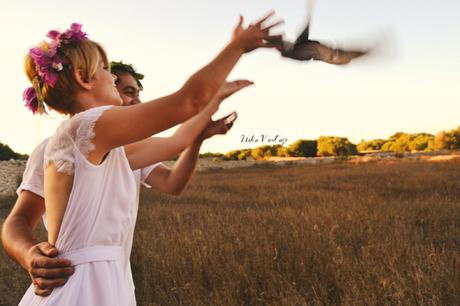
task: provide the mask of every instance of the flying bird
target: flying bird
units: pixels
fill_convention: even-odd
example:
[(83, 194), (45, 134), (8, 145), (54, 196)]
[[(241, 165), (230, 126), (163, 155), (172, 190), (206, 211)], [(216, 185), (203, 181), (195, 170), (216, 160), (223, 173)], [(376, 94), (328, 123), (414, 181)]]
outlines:
[(309, 16), (308, 22), (304, 30), (298, 37), (294, 43), (284, 40), (280, 35), (269, 40), (269, 42), (276, 47), (283, 57), (289, 58), (302, 61), (315, 60), (322, 61), (330, 64), (339, 65), (343, 65), (347, 64), (354, 59), (360, 57), (369, 53), (369, 50), (348, 50), (331, 47), (317, 41), (309, 39), (310, 18)]

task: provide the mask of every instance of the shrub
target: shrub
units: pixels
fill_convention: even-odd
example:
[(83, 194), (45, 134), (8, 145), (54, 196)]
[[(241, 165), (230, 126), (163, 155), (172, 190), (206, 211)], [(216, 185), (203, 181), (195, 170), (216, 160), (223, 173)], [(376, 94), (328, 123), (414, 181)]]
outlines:
[(301, 139), (291, 144), (288, 148), (288, 153), (290, 156), (299, 157), (313, 157), (317, 156), (318, 146), (318, 142), (315, 140), (303, 140)]
[(336, 156), (353, 155), (357, 153), (356, 145), (355, 145), (348, 140), (348, 138), (340, 137), (327, 137), (323, 136), (318, 139), (318, 149), (317, 156)]
[(29, 155), (25, 155), (14, 152), (9, 146), (4, 144), (0, 142), (0, 160), (19, 159), (27, 159)]

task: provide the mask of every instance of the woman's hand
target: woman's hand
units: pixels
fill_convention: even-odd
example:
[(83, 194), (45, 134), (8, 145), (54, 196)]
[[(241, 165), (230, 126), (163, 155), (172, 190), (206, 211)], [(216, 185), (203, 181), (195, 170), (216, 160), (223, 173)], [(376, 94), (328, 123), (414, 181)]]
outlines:
[(247, 53), (261, 47), (266, 48), (272, 48), (275, 46), (268, 40), (275, 40), (281, 36), (279, 35), (270, 36), (270, 30), (274, 27), (283, 23), (282, 19), (267, 26), (261, 25), (276, 13), (273, 10), (254, 24), (251, 24), (246, 28), (243, 27), (244, 17), (240, 15), (240, 19), (238, 24), (233, 32), (232, 38), (232, 42), (243, 49), (243, 52)]

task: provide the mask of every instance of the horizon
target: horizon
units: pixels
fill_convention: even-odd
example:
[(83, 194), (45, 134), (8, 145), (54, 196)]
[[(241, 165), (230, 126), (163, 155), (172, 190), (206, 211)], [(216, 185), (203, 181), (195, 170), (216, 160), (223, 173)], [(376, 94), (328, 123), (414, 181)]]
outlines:
[[(323, 1), (317, 0), (312, 18), (311, 35), (313, 39), (351, 45), (380, 44), (376, 55), (340, 67), (314, 62), (297, 62), (281, 58), (274, 50), (258, 50), (244, 56), (228, 79), (247, 78), (254, 81), (255, 85), (228, 99), (213, 118), (217, 119), (234, 110), (238, 112), (239, 118), (226, 136), (217, 136), (204, 142), (200, 152), (226, 152), (247, 147), (256, 147), (270, 143), (245, 144), (240, 141), (242, 135), (266, 135), (287, 138), (287, 145), (299, 139), (316, 139), (320, 136), (346, 137), (355, 144), (362, 140), (386, 139), (397, 132), (434, 134), (454, 129), (460, 125), (460, 94), (455, 86), (460, 74), (460, 63), (457, 59), (460, 52), (460, 22), (456, 15), (460, 8), (460, 3), (450, 0), (441, 4), (431, 0), (421, 3), (411, 0), (404, 3), (368, 2), (360, 0), (351, 0), (344, 3), (337, 0)], [(306, 1), (292, 1), (288, 4), (280, 0), (235, 1), (231, 3), (216, 3), (206, 0), (190, 3), (183, 1), (168, 3), (157, 1), (138, 1), (129, 5), (122, 1), (93, 3), (85, 0), (78, 3), (64, 3), (53, 1), (5, 3), (0, 14), (2, 26), (1, 34), (7, 44), (3, 47), (4, 69), (0, 82), (2, 88), (4, 108), (0, 116), (0, 141), (21, 154), (30, 154), (34, 147), (53, 132), (64, 117), (53, 114), (48, 117), (33, 116), (23, 105), (22, 92), (29, 84), (23, 71), (22, 59), (28, 49), (42, 40), (49, 29), (65, 30), (74, 21), (80, 22), (90, 38), (102, 43), (111, 60), (122, 60), (135, 66), (139, 72), (145, 74), (141, 99), (145, 101), (168, 94), (178, 89), (190, 75), (210, 61), (229, 40), (240, 13), (244, 15), (246, 25), (273, 8), (285, 22), (275, 33), (284, 32), (288, 39), (294, 39), (304, 26), (307, 13)], [(173, 133), (171, 129), (157, 135), (164, 136)], [(55, 14), (54, 6), (59, 3), (59, 14)], [(37, 23), (37, 16), (46, 21)]]

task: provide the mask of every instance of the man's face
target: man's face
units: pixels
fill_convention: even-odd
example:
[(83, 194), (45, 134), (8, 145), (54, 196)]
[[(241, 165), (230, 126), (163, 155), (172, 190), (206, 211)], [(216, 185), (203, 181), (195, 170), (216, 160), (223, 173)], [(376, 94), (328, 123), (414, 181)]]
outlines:
[(130, 105), (134, 105), (140, 103), (139, 96), (140, 89), (135, 79), (131, 74), (127, 73), (122, 73), (117, 76), (117, 82), (116, 87), (123, 101), (122, 105), (126, 106)]

